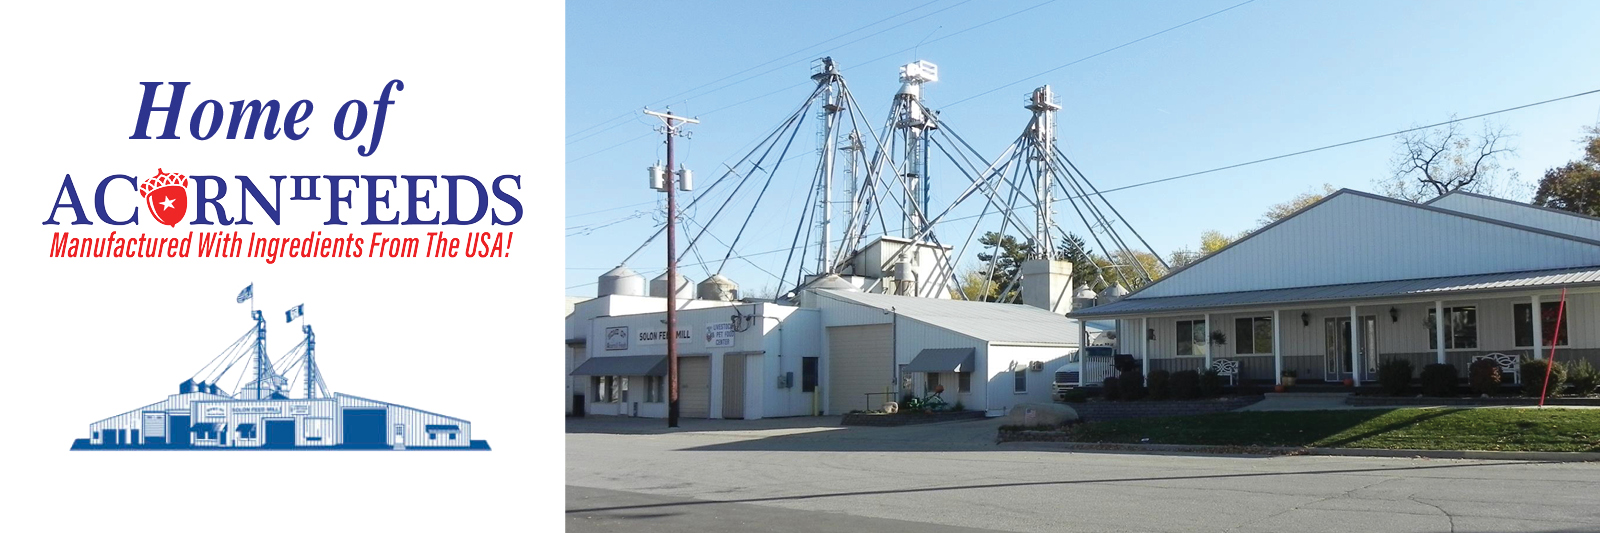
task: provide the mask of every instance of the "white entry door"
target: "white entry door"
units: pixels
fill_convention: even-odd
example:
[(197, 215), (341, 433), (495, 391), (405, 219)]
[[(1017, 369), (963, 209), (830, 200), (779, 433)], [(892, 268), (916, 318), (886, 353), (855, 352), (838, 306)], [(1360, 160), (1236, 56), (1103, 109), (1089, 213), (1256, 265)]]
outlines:
[[(1351, 353), (1351, 321), (1347, 316), (1325, 318), (1325, 381), (1337, 382), (1353, 377)], [(1377, 353), (1375, 334), (1376, 328), (1376, 317), (1372, 315), (1360, 317), (1362, 327), (1360, 336), (1361, 346), (1358, 352), (1358, 362), (1364, 370), (1362, 377), (1364, 381), (1374, 380), (1376, 376), (1372, 372), (1372, 362)]]

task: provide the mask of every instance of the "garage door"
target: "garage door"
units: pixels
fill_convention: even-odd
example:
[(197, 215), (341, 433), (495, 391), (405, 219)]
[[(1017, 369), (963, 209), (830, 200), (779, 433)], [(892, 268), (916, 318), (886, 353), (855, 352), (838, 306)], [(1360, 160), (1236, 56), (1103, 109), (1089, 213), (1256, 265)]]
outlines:
[(348, 408), (343, 410), (343, 438), (342, 442), (345, 447), (360, 448), (383, 448), (387, 446), (385, 427), (387, 426), (386, 409), (352, 409)]
[(681, 357), (679, 361), (679, 398), (680, 416), (694, 418), (709, 418), (711, 374), (710, 357)]
[(828, 328), (829, 340), (828, 381), (829, 414), (842, 414), (859, 409), (875, 409), (890, 398), (879, 394), (872, 395), (870, 404), (866, 393), (882, 393), (893, 380), (893, 326), (889, 324), (863, 326), (844, 326)]

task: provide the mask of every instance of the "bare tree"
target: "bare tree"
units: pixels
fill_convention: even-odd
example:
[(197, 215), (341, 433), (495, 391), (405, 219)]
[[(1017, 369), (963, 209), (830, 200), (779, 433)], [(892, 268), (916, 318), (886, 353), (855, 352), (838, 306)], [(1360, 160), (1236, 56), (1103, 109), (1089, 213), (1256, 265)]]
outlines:
[(1517, 171), (1503, 168), (1502, 161), (1517, 154), (1510, 142), (1515, 136), (1507, 132), (1503, 126), (1492, 124), (1485, 120), (1482, 132), (1476, 135), (1462, 132), (1456, 122), (1430, 130), (1412, 132), (1397, 136), (1396, 154), (1392, 161), (1393, 175), (1375, 181), (1383, 195), (1414, 202), (1421, 202), (1458, 190), (1490, 195), (1514, 193), (1519, 182)]

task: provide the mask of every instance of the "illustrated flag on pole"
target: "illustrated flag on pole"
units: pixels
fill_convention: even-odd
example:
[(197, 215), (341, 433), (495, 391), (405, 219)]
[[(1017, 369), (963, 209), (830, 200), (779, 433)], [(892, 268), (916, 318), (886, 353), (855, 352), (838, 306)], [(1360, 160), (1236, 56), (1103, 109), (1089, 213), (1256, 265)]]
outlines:
[(301, 304), (286, 310), (286, 322), (292, 322), (295, 318), (303, 315), (303, 304)]
[(249, 285), (239, 293), (236, 303), (242, 303), (247, 300), (252, 299), (253, 296), (252, 292), (253, 284)]

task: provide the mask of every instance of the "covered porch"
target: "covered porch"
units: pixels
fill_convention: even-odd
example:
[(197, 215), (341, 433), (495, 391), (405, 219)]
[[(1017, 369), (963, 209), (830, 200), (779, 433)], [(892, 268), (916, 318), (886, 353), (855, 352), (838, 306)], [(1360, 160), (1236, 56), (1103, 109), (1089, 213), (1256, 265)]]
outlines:
[[(1451, 364), (1464, 380), (1475, 357), (1499, 353), (1520, 359), (1548, 357), (1553, 345), (1557, 361), (1570, 362), (1582, 358), (1600, 367), (1600, 286), (1600, 271), (1591, 269), (1581, 273), (1543, 273), (1484, 280), (1440, 279), (1128, 300), (1073, 312), (1079, 318), (1117, 318), (1117, 351), (1138, 357), (1146, 375), (1155, 370), (1202, 370), (1229, 360), (1237, 366), (1236, 380), (1278, 385), (1290, 371), (1302, 382), (1376, 382), (1379, 365), (1396, 358), (1411, 361), (1414, 378), (1426, 364)], [(1521, 378), (1507, 375), (1507, 383)]]

